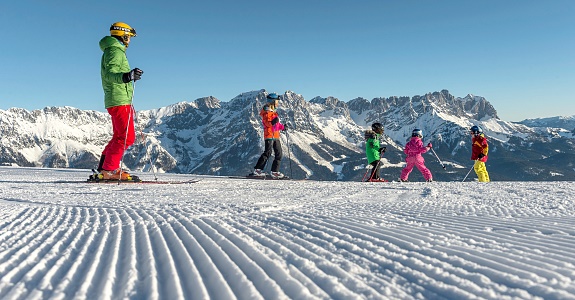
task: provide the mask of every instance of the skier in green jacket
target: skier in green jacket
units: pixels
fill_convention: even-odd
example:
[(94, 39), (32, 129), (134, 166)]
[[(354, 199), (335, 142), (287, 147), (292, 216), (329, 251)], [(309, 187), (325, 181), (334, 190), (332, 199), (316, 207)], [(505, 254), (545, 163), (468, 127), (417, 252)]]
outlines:
[(106, 180), (131, 180), (135, 179), (127, 172), (122, 170), (120, 164), (125, 150), (134, 143), (135, 139), (134, 119), (135, 113), (132, 103), (133, 91), (134, 87), (132, 82), (141, 79), (143, 71), (137, 68), (131, 70), (125, 53), (130, 43), (131, 38), (136, 36), (136, 30), (124, 22), (116, 22), (110, 26), (110, 35), (100, 39), (99, 45), (103, 53), (101, 61), (101, 79), (105, 97), (104, 101), (106, 109), (112, 118), (113, 136), (103, 151), (98, 168), (98, 178)]
[(366, 144), (366, 154), (369, 164), (373, 166), (371, 174), (367, 181), (374, 182), (387, 182), (387, 180), (380, 178), (379, 173), (380, 162), (381, 156), (385, 151), (386, 147), (381, 147), (380, 144), (379, 139), (381, 135), (384, 131), (382, 123), (372, 123), (372, 130), (368, 130), (365, 132)]

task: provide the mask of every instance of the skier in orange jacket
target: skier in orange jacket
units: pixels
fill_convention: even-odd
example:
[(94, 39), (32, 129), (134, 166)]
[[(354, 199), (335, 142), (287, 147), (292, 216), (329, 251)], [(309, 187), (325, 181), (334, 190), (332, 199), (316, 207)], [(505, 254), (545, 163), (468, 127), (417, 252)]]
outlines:
[(276, 111), (279, 103), (279, 96), (275, 93), (271, 93), (266, 97), (267, 102), (260, 112), (260, 114), (264, 128), (264, 138), (265, 148), (254, 168), (253, 176), (266, 176), (264, 169), (269, 157), (271, 156), (273, 150), (274, 154), (274, 158), (271, 169), (271, 176), (278, 179), (286, 177), (279, 171), (282, 157), (282, 150), (280, 140), (280, 131), (285, 131), (286, 129), (284, 125), (280, 122), (279, 117)]

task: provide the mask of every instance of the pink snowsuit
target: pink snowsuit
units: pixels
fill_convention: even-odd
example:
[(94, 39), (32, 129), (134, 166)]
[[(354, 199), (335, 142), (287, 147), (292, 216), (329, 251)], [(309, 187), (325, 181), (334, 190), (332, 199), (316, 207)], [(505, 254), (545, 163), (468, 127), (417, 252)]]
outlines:
[(417, 137), (412, 137), (410, 141), (406, 145), (404, 151), (407, 156), (406, 159), (407, 166), (402, 170), (400, 178), (402, 180), (407, 181), (409, 175), (412, 171), (414, 166), (417, 167), (424, 177), (426, 181), (432, 180), (432, 175), (430, 171), (424, 164), (424, 159), (421, 154), (425, 153), (428, 149), (423, 144), (421, 138)]

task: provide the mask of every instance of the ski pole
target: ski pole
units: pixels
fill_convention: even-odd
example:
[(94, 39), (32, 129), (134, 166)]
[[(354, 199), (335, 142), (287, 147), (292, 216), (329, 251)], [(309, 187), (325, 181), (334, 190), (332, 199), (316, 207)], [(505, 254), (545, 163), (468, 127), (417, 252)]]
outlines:
[[(156, 181), (158, 180), (151, 157), (151, 153), (150, 152), (149, 159), (150, 167), (154, 176), (154, 180)], [(144, 131), (140, 131), (142, 139), (142, 141), (144, 144), (146, 143), (145, 138), (145, 136), (143, 132)]]
[[(475, 164), (475, 163), (474, 164), (470, 169), (462, 181), (463, 183), (474, 168)], [(475, 162), (479, 161), (477, 160), (479, 159), (475, 160)]]
[(374, 174), (375, 176), (375, 172), (377, 172), (378, 167), (379, 169), (379, 164), (381, 163), (381, 159), (380, 161), (379, 159), (373, 171), (372, 170), (372, 174), (370, 176), (370, 180), (373, 179)]
[(432, 152), (435, 156), (445, 171), (446, 167), (445, 166), (440, 159), (436, 153), (433, 149), (434, 148), (429, 148), (433, 151)]
[(132, 117), (133, 114), (135, 114), (135, 110), (133, 105), (133, 101), (135, 92), (135, 81), (133, 81), (132, 84), (133, 85), (132, 96), (130, 102), (131, 110), (129, 115), (127, 124), (126, 129), (126, 133), (124, 143), (124, 149), (120, 162), (120, 170), (119, 177), (120, 175), (120, 180), (118, 180), (118, 185), (120, 184), (122, 176), (122, 168), (123, 160), (125, 153), (127, 141), (128, 133), (130, 125), (130, 121)]
[(288, 155), (290, 170), (290, 179), (293, 179), (292, 166), (291, 156), (290, 151), (289, 136), (289, 132), (288, 134), (287, 128), (285, 128), (286, 138), (287, 143)]
[(369, 180), (373, 179), (374, 173), (375, 175), (376, 170), (379, 166), (380, 162), (381, 164), (381, 159), (380, 161), (379, 159), (376, 165), (373, 169), (372, 173), (369, 178)]
[[(367, 169), (366, 172), (365, 171), (364, 176), (362, 178), (362, 182), (364, 182), (366, 178), (367, 174), (371, 168), (367, 167), (365, 168)], [(368, 164), (368, 166), (372, 166), (370, 165)]]

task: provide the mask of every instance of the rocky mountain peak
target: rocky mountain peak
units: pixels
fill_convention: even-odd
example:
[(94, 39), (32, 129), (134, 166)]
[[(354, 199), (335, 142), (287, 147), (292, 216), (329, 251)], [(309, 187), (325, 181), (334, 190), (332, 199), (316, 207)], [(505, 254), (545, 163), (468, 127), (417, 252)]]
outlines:
[(206, 97), (200, 98), (194, 101), (195, 104), (198, 109), (203, 112), (206, 112), (212, 109), (216, 109), (221, 108), (221, 104), (220, 100), (212, 96), (208, 96), (210, 97)]
[[(567, 129), (540, 127), (552, 121), (537, 121), (537, 127), (498, 120), (496, 111), (485, 98), (471, 94), (461, 98), (455, 97), (446, 90), (421, 95), (367, 99), (356, 98), (346, 103), (334, 97), (316, 97), (309, 101), (293, 91), (287, 91), (281, 96), (278, 112), (282, 123), (290, 125), (288, 132), (281, 133), (284, 155), (282, 171), (297, 178), (340, 180), (358, 180), (365, 165), (364, 133), (374, 121), (384, 123), (385, 132), (381, 139), (388, 149), (384, 157), (382, 173), (386, 176), (396, 176), (404, 160), (402, 149), (413, 128), (423, 129), (425, 141), (433, 141), (435, 152), (453, 168), (452, 173), (446, 173), (432, 163), (428, 165), (438, 180), (457, 180), (459, 168), (467, 170), (469, 163), (469, 137), (466, 130), (473, 125), (482, 125), (490, 141), (490, 163), (488, 167), (493, 173), (494, 180), (549, 179), (559, 174), (565, 178), (575, 179), (575, 166), (566, 166), (564, 161), (575, 161), (572, 128)], [(141, 171), (150, 171), (150, 162), (160, 172), (168, 172), (225, 175), (240, 175), (250, 172), (263, 149), (263, 131), (259, 113), (265, 103), (268, 91), (261, 89), (240, 94), (228, 102), (222, 102), (214, 97), (204, 97), (191, 102), (181, 102), (161, 108), (137, 112), (138, 142), (125, 153), (125, 168)], [(101, 151), (111, 137), (110, 117), (105, 112), (85, 111), (70, 107), (47, 107), (32, 112), (14, 107), (6, 111), (0, 110), (0, 163), (24, 166), (67, 167), (91, 169), (97, 165)], [(552, 124), (574, 124), (562, 120)], [(526, 158), (530, 164), (523, 164)]]

